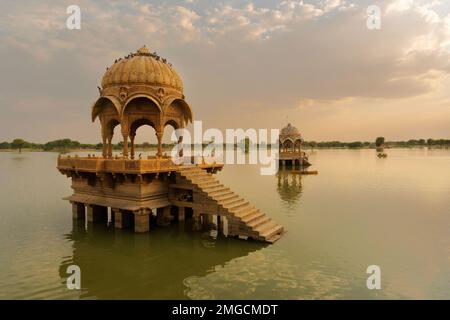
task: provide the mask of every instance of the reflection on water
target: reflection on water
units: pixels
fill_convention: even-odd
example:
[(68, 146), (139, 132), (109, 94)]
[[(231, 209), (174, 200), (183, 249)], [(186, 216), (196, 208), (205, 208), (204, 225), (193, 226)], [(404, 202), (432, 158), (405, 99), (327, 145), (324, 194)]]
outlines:
[(59, 269), (62, 282), (66, 281), (67, 276), (66, 271), (68, 266), (74, 264), (81, 268), (82, 278), (82, 287), (80, 298), (87, 299), (111, 299), (126, 298), (145, 299), (184, 298), (185, 285), (193, 277), (202, 277), (225, 265), (229, 261), (239, 257), (245, 256), (250, 252), (261, 249), (265, 245), (255, 242), (239, 241), (222, 237), (214, 237), (218, 233), (209, 231), (199, 232), (191, 232), (192, 228), (188, 223), (182, 223), (153, 230), (148, 234), (136, 234), (129, 230), (115, 230), (109, 227), (96, 225), (87, 228), (83, 225), (79, 225), (75, 222), (72, 231), (65, 237), (72, 245), (73, 255), (63, 258)]
[[(316, 176), (299, 176), (287, 170), (275, 176), (261, 176), (258, 165), (227, 165), (218, 175), (219, 180), (288, 229), (282, 238), (273, 245), (265, 246), (259, 243), (225, 238), (215, 231), (191, 232), (188, 224), (154, 228), (147, 234), (135, 234), (130, 231), (97, 226), (86, 229), (72, 224), (70, 204), (60, 199), (72, 193), (69, 181), (55, 169), (57, 153), (19, 153), (0, 152), (0, 299), (131, 298), (159, 299), (170, 298), (316, 299), (405, 298), (450, 298), (450, 197), (450, 150), (404, 149), (390, 149), (388, 159), (379, 159), (373, 150), (318, 150), (309, 157), (320, 174)], [(367, 265), (378, 264), (382, 271), (382, 291), (366, 289)], [(65, 284), (67, 267), (72, 264), (80, 265), (82, 290), (68, 290)]]
[(302, 194), (302, 184), (301, 175), (297, 173), (292, 173), (292, 171), (287, 169), (283, 169), (277, 172), (277, 178), (278, 181), (277, 186), (277, 191), (283, 201), (287, 206), (291, 207), (295, 205), (300, 198)]

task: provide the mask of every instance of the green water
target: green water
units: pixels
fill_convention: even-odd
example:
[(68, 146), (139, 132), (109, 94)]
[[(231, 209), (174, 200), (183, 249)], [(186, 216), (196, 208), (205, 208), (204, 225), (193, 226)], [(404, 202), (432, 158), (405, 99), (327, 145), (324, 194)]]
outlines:
[[(184, 299), (242, 299), (311, 299), (450, 298), (450, 150), (388, 150), (388, 159), (378, 159), (373, 150), (317, 150), (309, 157), (320, 175), (300, 177), (287, 171), (280, 172), (278, 176), (261, 176), (257, 166), (228, 165), (217, 175), (220, 180), (287, 228), (287, 233), (276, 244), (267, 246), (254, 242), (225, 238), (213, 231), (191, 232), (188, 224), (154, 228), (150, 233), (137, 235), (127, 230), (121, 231), (101, 226), (86, 229), (82, 226), (73, 225), (70, 204), (60, 199), (71, 194), (70, 181), (55, 169), (57, 153), (0, 153), (0, 298), (27, 299), (81, 298), (85, 299), (128, 298), (151, 299), (179, 298)], [(382, 274), (382, 290), (368, 290), (366, 286), (366, 267), (376, 264), (380, 266)], [(81, 268), (81, 290), (68, 290), (66, 286), (66, 268), (73, 263)]]

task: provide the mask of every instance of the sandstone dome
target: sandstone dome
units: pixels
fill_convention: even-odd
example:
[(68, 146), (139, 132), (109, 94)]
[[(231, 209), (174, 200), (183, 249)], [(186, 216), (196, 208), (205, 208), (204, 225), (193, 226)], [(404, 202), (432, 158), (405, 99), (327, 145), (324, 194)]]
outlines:
[(301, 135), (298, 129), (290, 124), (289, 122), (288, 125), (285, 127), (281, 129), (280, 135), (287, 136), (299, 136)]
[(103, 76), (101, 85), (103, 89), (120, 86), (138, 85), (146, 85), (156, 87), (165, 87), (183, 93), (183, 84), (181, 78), (173, 67), (163, 58), (159, 57), (156, 53), (152, 53), (144, 46), (135, 53), (131, 53), (127, 56), (123, 58), (117, 59), (113, 65), (109, 67)]

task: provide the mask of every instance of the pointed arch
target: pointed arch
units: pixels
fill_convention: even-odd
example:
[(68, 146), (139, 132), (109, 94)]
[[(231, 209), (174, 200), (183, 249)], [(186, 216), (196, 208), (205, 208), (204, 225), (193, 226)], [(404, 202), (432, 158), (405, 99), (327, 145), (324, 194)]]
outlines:
[[(177, 111), (179, 111), (179, 116), (182, 116), (182, 119), (184, 122), (186, 124), (193, 121), (193, 115), (192, 110), (188, 103), (183, 99), (174, 97), (170, 97), (164, 101), (163, 106), (163, 114), (166, 122), (168, 121), (176, 115)], [(179, 124), (180, 128), (183, 124)]]
[(118, 117), (121, 113), (121, 105), (119, 100), (113, 96), (103, 96), (96, 100), (96, 101), (92, 106), (92, 113), (91, 111), (92, 122), (94, 122), (97, 117), (108, 105), (112, 105), (117, 113)]
[(137, 94), (133, 95), (126, 101), (122, 110), (121, 117), (123, 117), (127, 110), (128, 105), (132, 102), (138, 100), (136, 99), (141, 99), (145, 100), (146, 99), (158, 108), (159, 112), (162, 113), (162, 109), (159, 102), (153, 97), (151, 95), (140, 93), (141, 94)]

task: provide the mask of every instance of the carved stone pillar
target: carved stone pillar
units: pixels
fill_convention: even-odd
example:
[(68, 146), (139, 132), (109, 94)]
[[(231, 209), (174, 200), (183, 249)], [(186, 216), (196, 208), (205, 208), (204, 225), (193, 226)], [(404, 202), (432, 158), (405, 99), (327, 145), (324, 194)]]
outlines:
[(83, 203), (73, 202), (72, 203), (72, 211), (73, 219), (76, 220), (80, 220), (85, 219), (85, 206)]
[(124, 158), (128, 158), (128, 133), (122, 133), (123, 137), (123, 156)]
[(134, 143), (135, 139), (135, 135), (130, 135), (131, 149), (130, 153), (131, 159), (134, 159), (135, 157), (135, 145)]
[(158, 157), (162, 157), (162, 142), (163, 132), (156, 132), (156, 134), (158, 142), (157, 156)]
[(149, 231), (150, 219), (149, 210), (145, 209), (141, 209), (141, 210), (134, 212), (134, 231), (137, 233), (144, 233)]
[(106, 133), (103, 132), (105, 130), (102, 130), (102, 153), (103, 158), (106, 158), (107, 156), (108, 150), (107, 137)]
[[(181, 159), (183, 156), (183, 136), (181, 133), (178, 137), (178, 155)], [(184, 132), (183, 131), (181, 131), (185, 128), (180, 128), (181, 130), (180, 132)]]
[(112, 158), (112, 135), (111, 135), (107, 137), (107, 156), (108, 158)]

